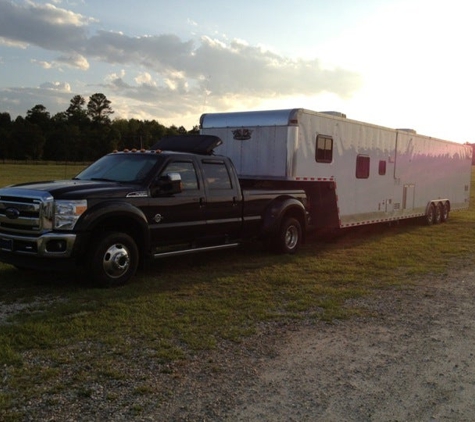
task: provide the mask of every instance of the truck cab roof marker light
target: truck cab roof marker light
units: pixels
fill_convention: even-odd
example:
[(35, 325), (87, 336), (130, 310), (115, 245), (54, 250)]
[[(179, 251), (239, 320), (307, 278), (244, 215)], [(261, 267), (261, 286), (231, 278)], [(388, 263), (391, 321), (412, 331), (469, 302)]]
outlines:
[(137, 152), (144, 153), (152, 153), (158, 154), (162, 153), (162, 150), (159, 149), (153, 150), (140, 149), (140, 150), (135, 149), (129, 150), (130, 149), (125, 149), (121, 151), (120, 151), (116, 149), (112, 151), (113, 154), (120, 153), (128, 153), (132, 152), (133, 153)]

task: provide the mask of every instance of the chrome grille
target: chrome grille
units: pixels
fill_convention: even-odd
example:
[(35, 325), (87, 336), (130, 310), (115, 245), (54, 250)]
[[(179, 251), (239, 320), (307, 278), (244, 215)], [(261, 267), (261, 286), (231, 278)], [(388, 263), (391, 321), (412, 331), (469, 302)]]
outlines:
[(41, 234), (51, 230), (52, 226), (53, 208), (53, 198), (48, 192), (34, 191), (18, 188), (5, 188), (0, 190), (0, 233), (15, 233), (28, 235)]

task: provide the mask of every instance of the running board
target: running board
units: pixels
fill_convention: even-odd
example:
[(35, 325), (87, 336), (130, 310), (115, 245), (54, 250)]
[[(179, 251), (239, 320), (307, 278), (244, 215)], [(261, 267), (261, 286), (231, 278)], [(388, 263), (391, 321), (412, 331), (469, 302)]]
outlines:
[(202, 252), (218, 250), (223, 249), (227, 249), (239, 246), (239, 243), (232, 243), (228, 244), (198, 248), (194, 248), (176, 251), (166, 252), (161, 253), (153, 254), (153, 259), (167, 257), (176, 256), (195, 253)]

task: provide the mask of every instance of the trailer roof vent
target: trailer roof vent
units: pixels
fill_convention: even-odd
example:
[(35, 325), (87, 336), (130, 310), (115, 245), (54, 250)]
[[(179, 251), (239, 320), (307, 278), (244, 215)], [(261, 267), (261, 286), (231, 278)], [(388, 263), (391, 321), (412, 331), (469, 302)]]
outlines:
[(409, 128), (399, 128), (395, 130), (406, 132), (412, 134), (417, 134), (416, 130)]
[(322, 111), (324, 112), (319, 112), (321, 113), (333, 116), (342, 118), (346, 118), (347, 117), (344, 113), (336, 111)]

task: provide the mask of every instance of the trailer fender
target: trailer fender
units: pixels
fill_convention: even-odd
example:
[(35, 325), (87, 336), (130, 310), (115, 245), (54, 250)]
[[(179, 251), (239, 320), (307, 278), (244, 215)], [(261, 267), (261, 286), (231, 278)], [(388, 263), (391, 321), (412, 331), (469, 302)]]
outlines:
[(262, 236), (267, 237), (276, 233), (279, 229), (283, 219), (291, 216), (297, 219), (300, 223), (302, 227), (302, 232), (305, 233), (307, 226), (307, 212), (303, 204), (298, 199), (289, 197), (283, 197), (281, 198), (276, 198), (269, 204), (264, 213), (262, 232)]

